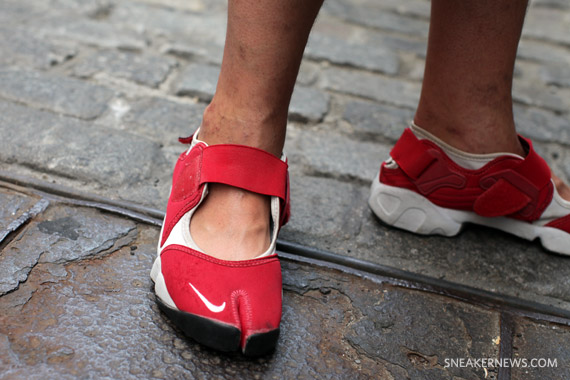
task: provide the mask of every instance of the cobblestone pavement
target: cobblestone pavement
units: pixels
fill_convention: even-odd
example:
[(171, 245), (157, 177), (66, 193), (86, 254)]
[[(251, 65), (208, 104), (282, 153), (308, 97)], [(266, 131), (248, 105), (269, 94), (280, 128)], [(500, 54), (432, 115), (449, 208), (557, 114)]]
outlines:
[[(354, 377), (460, 379), (482, 378), (481, 369), (443, 368), (443, 357), (497, 357), (500, 351), (495, 339), (503, 334), (513, 337), (511, 356), (558, 358), (558, 368), (535, 370), (517, 368), (488, 376), (518, 379), (569, 378), (567, 326), (516, 316), (505, 318), (505, 312), (403, 287), (397, 287), (285, 259), (284, 333), (275, 355), (255, 361), (211, 353), (183, 339), (152, 306), (147, 276), (157, 229), (126, 218), (4, 189), (0, 194), (0, 307), (0, 373), (13, 378), (44, 377), (254, 377)], [(165, 208), (173, 163), (182, 149), (175, 138), (192, 133), (215, 89), (225, 32), (225, 2), (216, 0), (2, 0), (0, 6), (0, 177), (18, 176), (159, 209)], [(382, 226), (365, 205), (372, 176), (414, 113), (422, 78), (430, 4), (423, 0), (327, 0), (309, 42), (292, 102), (286, 149), (289, 157), (292, 182), (292, 221), (282, 230), (281, 239), (433, 278), (570, 311), (570, 260), (544, 251), (538, 246), (492, 230), (470, 226), (457, 238), (421, 237)], [(561, 177), (570, 180), (570, 4), (565, 0), (535, 0), (529, 12), (519, 50), (514, 91), (516, 120), (520, 132), (534, 139), (535, 146)]]
[[(144, 378), (175, 379), (184, 378), (277, 379), (350, 378), (413, 379), (562, 379), (570, 376), (569, 326), (530, 318), (501, 310), (391, 284), (373, 276), (366, 278), (334, 269), (288, 259), (282, 259), (284, 292), (282, 331), (277, 350), (270, 356), (252, 360), (237, 354), (229, 355), (211, 351), (185, 338), (156, 307), (148, 273), (155, 254), (159, 228), (94, 208), (75, 205), (60, 199), (0, 186), (0, 201), (5, 205), (0, 216), (0, 231), (7, 239), (1, 244), (0, 269), (0, 379)], [(446, 366), (446, 360), (549, 358), (556, 361), (557, 368), (513, 368), (511, 373), (501, 374), (497, 368)]]

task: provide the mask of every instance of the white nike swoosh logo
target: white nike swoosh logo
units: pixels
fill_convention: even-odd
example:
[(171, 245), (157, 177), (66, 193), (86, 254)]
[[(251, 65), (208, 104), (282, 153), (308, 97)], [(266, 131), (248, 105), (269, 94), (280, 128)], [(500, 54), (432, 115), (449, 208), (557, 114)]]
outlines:
[(224, 302), (220, 305), (218, 306), (213, 304), (206, 298), (190, 283), (189, 284), (199, 297), (209, 310), (215, 313), (219, 313), (221, 312), (225, 309), (226, 303)]

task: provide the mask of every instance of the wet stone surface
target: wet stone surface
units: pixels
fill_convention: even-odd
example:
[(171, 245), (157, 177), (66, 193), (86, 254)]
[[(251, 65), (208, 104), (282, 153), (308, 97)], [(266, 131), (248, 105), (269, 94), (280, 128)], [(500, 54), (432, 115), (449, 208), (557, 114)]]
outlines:
[(20, 226), (25, 221), (25, 216), (33, 206), (37, 199), (25, 196), (14, 192), (10, 192), (0, 187), (0, 203), (3, 207), (0, 207), (0, 242), (11, 232)]
[[(9, 378), (127, 378), (375, 378), (380, 374), (385, 378), (403, 379), (411, 377), (446, 379), (458, 378), (477, 379), (477, 372), (442, 368), (446, 356), (493, 357), (498, 356), (498, 346), (492, 341), (499, 333), (496, 312), (472, 306), (439, 296), (379, 284), (337, 271), (282, 260), (285, 293), (281, 337), (275, 354), (257, 359), (247, 359), (238, 354), (222, 354), (211, 351), (185, 338), (158, 310), (154, 302), (149, 271), (154, 256), (158, 229), (132, 223), (91, 210), (57, 206), (49, 209), (37, 224), (29, 227), (13, 244), (22, 252), (43, 246), (51, 255), (44, 253), (20, 288), (0, 298), (0, 345), (4, 353), (0, 362), (2, 373)], [(115, 241), (114, 248), (102, 257), (93, 251), (105, 248), (105, 236)], [(70, 252), (79, 252), (76, 258), (63, 257)], [(1, 255), (11, 254), (10, 247)], [(119, 237), (127, 233), (128, 241)]]
[(520, 318), (515, 320), (515, 325), (513, 341), (513, 355), (512, 359), (522, 361), (520, 365), (514, 366), (511, 370), (512, 380), (559, 379), (565, 379), (570, 378), (570, 342), (568, 338), (570, 330), (567, 326), (543, 323), (543, 324), (534, 323), (528, 320)]
[(91, 209), (51, 207), (27, 226), (3, 249), (0, 258), (0, 295), (17, 289), (20, 283), (26, 281), (28, 274), (38, 262), (43, 263), (61, 264), (84, 259), (88, 257), (97, 257), (111, 252), (129, 243), (133, 238), (128, 234), (135, 229), (135, 225), (130, 221), (102, 214)]

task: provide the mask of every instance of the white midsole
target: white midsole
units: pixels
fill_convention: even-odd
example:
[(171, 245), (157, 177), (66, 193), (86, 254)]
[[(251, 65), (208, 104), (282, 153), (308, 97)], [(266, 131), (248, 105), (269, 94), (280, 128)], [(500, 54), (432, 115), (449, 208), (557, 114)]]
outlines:
[(155, 293), (161, 300), (163, 302), (172, 308), (178, 310), (168, 291), (166, 287), (165, 281), (161, 269), (161, 258), (160, 256), (155, 259), (153, 266), (151, 270), (151, 278), (154, 282)]
[(164, 220), (159, 237), (157, 249), (157, 256), (153, 264), (151, 271), (150, 276), (154, 283), (155, 292), (156, 296), (160, 298), (162, 302), (173, 308), (178, 310), (171, 297), (166, 287), (164, 277), (162, 273), (161, 266), (161, 249), (160, 244), (162, 240), (162, 236), (164, 228)]
[(506, 217), (483, 217), (471, 211), (464, 211), (445, 208), (436, 205), (423, 196), (413, 191), (380, 183), (378, 175), (372, 182), (369, 205), (373, 211), (381, 220), (387, 224), (416, 233), (427, 235), (436, 234), (446, 236), (453, 236), (459, 233), (464, 223), (473, 223), (498, 229), (528, 240), (539, 238), (546, 249), (562, 254), (570, 255), (570, 234), (556, 228), (542, 226)]

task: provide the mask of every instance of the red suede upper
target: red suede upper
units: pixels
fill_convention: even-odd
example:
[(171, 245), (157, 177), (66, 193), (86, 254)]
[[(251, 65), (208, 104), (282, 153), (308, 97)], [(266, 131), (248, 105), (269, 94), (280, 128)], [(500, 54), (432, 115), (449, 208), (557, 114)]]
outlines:
[(202, 154), (205, 144), (199, 143), (192, 148), (189, 154), (185, 152), (180, 155), (178, 160), (174, 169), (171, 192), (167, 206), (166, 216), (163, 227), (161, 246), (165, 243), (172, 229), (181, 217), (197, 205), (200, 200), (203, 190), (203, 185), (200, 181), (200, 169), (202, 166)]
[(546, 163), (534, 150), (530, 141), (521, 137), (521, 141), (528, 146), (528, 153), (524, 160), (507, 155), (499, 157), (477, 170), (465, 169), (456, 164), (434, 143), (428, 140), (420, 140), (407, 128), (391, 152), (391, 156), (398, 165), (397, 169), (388, 169), (384, 163), (380, 175), (380, 182), (390, 185), (407, 188), (426, 196), (430, 201), (439, 206), (453, 209), (473, 211), (480, 215), (488, 217), (508, 216), (527, 221), (537, 220), (552, 199), (553, 189), (550, 170)]
[[(237, 327), (242, 331), (242, 346), (249, 335), (278, 329), (281, 317), (281, 302), (282, 282), (280, 265), (277, 255), (245, 261), (227, 261), (219, 260), (186, 247), (171, 244), (161, 253), (162, 270), (169, 293), (179, 309)], [(190, 283), (200, 291), (208, 300), (216, 305), (226, 304), (224, 310), (218, 313), (210, 311), (191, 288)]]
[(570, 213), (569, 215), (557, 219), (552, 221), (545, 226), (556, 228), (564, 231), (568, 233), (570, 233)]
[[(282, 288), (280, 263), (276, 255), (245, 261), (226, 261), (217, 259), (181, 245), (169, 245), (161, 251), (161, 269), (169, 295), (180, 310), (239, 328), (242, 332), (242, 346), (250, 335), (278, 329), (281, 317)], [(176, 223), (199, 203), (206, 183), (222, 183), (266, 195), (279, 197), (281, 201), (281, 214), (280, 227), (287, 221), (289, 212), (289, 187), (287, 171), (287, 163), (260, 149), (236, 145), (219, 145), (207, 146), (199, 141), (188, 153), (181, 153), (174, 170), (172, 188), (163, 228), (161, 246), (163, 246)], [(215, 306), (221, 306), (225, 301), (225, 306), (221, 312), (211, 311), (196, 292), (194, 287)], [(180, 141), (191, 143), (190, 137)]]
[(281, 201), (281, 214), (280, 227), (288, 221), (289, 215), (289, 188), (287, 163), (262, 150), (245, 146), (228, 144), (208, 146), (203, 143), (197, 143), (188, 154), (182, 152), (174, 169), (172, 188), (167, 208), (167, 217), (164, 224), (161, 245), (165, 243), (172, 229), (181, 217), (197, 205), (202, 194), (204, 184), (211, 182), (221, 183), (251, 191), (256, 193), (279, 197)]

